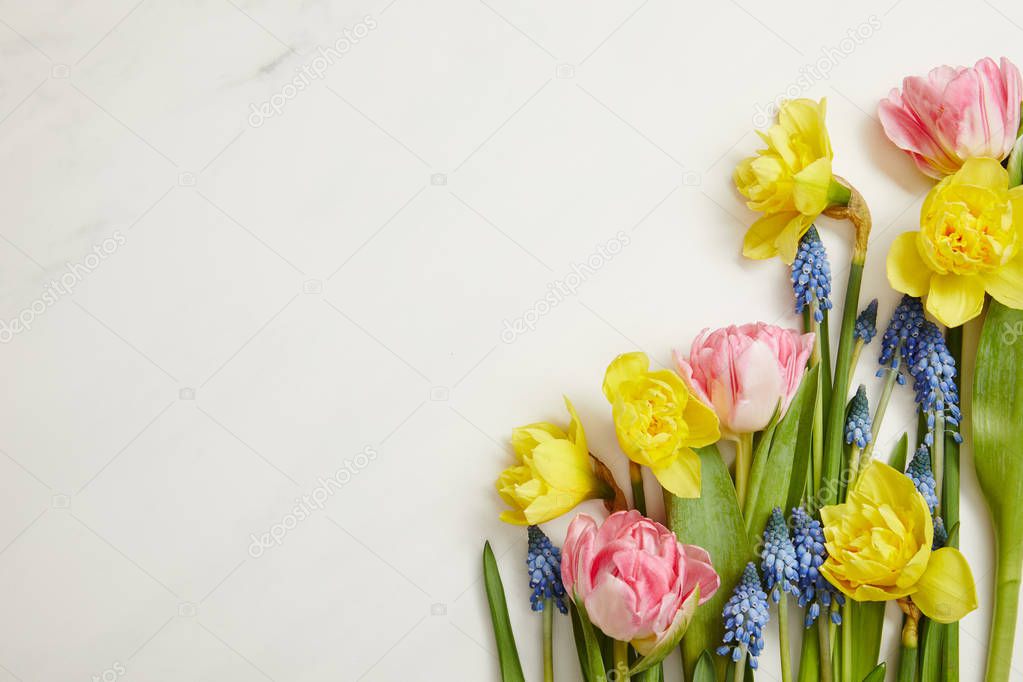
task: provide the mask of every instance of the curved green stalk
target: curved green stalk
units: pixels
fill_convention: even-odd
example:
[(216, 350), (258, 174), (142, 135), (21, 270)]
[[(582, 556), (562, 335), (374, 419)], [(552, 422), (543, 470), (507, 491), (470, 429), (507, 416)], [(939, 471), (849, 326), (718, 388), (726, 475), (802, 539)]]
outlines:
[(782, 678), (782, 682), (791, 682), (792, 678), (790, 654), (788, 613), (787, 605), (788, 599), (787, 595), (783, 591), (778, 606), (779, 636), (779, 648)]
[(554, 605), (553, 600), (548, 598), (544, 600), (542, 613), (543, 621), (543, 652), (544, 674), (544, 682), (553, 682), (554, 677), (553, 670), (553, 615)]
[(748, 493), (748, 486), (750, 470), (752, 466), (753, 443), (752, 442), (753, 434), (741, 434), (736, 442), (735, 483), (736, 496), (739, 504), (740, 513), (745, 510)]

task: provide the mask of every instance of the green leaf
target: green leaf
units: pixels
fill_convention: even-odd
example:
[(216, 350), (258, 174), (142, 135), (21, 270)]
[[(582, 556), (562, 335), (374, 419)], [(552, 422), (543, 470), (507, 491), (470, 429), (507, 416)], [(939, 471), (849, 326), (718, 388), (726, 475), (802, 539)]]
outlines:
[(797, 678), (798, 682), (819, 682), (821, 678), (820, 671), (820, 643), (818, 633), (818, 625), (814, 624), (811, 628), (804, 629), (803, 634), (799, 670)]
[(1007, 165), (1010, 181), (1009, 187), (1014, 187), (1023, 184), (1023, 135), (1016, 142), (1010, 154)]
[(853, 621), (856, 625), (855, 629), (853, 671), (854, 679), (864, 679), (874, 671), (879, 657), (885, 614), (886, 602), (853, 602), (852, 607), (854, 612)]
[[(805, 446), (809, 443), (812, 426), (812, 413), (816, 396), (818, 366), (807, 372), (786, 413), (776, 428), (766, 453), (759, 453), (754, 463), (754, 471), (759, 467), (764, 471), (758, 479), (752, 474), (746, 516), (746, 531), (751, 538), (758, 537), (765, 526), (773, 508), (780, 507), (786, 511), (794, 465), (801, 440), (804, 445), (799, 455), (805, 460), (811, 448)], [(805, 467), (803, 478), (805, 482)]]
[(889, 465), (901, 472), (905, 471), (908, 455), (908, 434), (904, 432), (894, 447), (889, 457)]
[(879, 664), (869, 673), (863, 678), (863, 682), (884, 682), (886, 671), (886, 664), (883, 662)]
[(584, 634), (580, 618), (578, 612), (573, 603), (569, 600), (569, 607), (574, 639), (582, 677), (584, 681), (592, 679), (589, 670), (588, 653)]
[(704, 650), (697, 662), (692, 677), (691, 682), (717, 682), (718, 678), (714, 666), (714, 660), (710, 650)]
[(992, 517), (996, 541), (995, 605), (989, 643), (987, 680), (1007, 680), (1010, 674), (1017, 617), (1021, 571), (1023, 567), (1023, 545), (1019, 540), (1023, 533), (1023, 440), (1020, 436), (1020, 426), (1023, 422), (1023, 311), (1011, 309), (992, 299), (989, 306), (977, 353), (974, 385), (972, 419), (975, 470)]
[(503, 585), (491, 545), (486, 541), (483, 552), (483, 567), (484, 581), (499, 657), (502, 682), (525, 682), (509, 618)]
[(915, 682), (918, 663), (918, 655), (919, 651), (917, 647), (908, 647), (901, 644), (899, 658), (899, 665), (896, 676), (896, 682)]
[(682, 542), (700, 546), (709, 552), (714, 567), (721, 579), (720, 587), (713, 597), (698, 609), (682, 641), (683, 664), (688, 679), (692, 674), (698, 659), (706, 649), (715, 649), (721, 642), (724, 633), (721, 615), (724, 604), (737, 583), (747, 562), (753, 558), (752, 548), (740, 513), (732, 480), (716, 447), (710, 446), (696, 451), (701, 460), (702, 480), (702, 497), (694, 499), (684, 499), (665, 493), (665, 505), (668, 524)]
[(921, 618), (921, 625), (922, 629), (920, 649), (920, 680), (928, 682), (940, 680), (941, 675), (942, 657), (945, 629), (942, 625), (928, 619)]
[(601, 682), (607, 677), (601, 648), (601, 643), (596, 630), (592, 624), (585, 609), (581, 604), (573, 602), (573, 607), (579, 620), (582, 631), (589, 675), (586, 679), (590, 681)]

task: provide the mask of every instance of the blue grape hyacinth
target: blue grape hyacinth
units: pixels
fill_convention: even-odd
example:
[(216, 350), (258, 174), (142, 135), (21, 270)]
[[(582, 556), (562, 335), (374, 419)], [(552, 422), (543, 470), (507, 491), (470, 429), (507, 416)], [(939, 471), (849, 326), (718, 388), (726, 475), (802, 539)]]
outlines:
[(948, 541), (948, 532), (942, 518), (939, 516), (934, 518), (933, 536), (932, 547), (932, 551), (935, 551), (945, 546)]
[(919, 298), (904, 295), (893, 313), (892, 317), (882, 337), (879, 363), (884, 367), (876, 373), (878, 377), (884, 376), (885, 368), (899, 371), (897, 378), (899, 384), (905, 384), (905, 378), (901, 372), (902, 365), (908, 364), (914, 353), (920, 328), (925, 320), (922, 303)]
[(871, 441), (872, 435), (871, 431), (872, 426), (865, 386), (861, 384), (850, 403), (845, 430), (845, 440), (847, 444), (855, 443), (857, 447), (863, 448)]
[(561, 577), (561, 552), (537, 526), (532, 525), (528, 527), (527, 567), (529, 572), (530, 586), (533, 590), (530, 600), (532, 611), (543, 611), (545, 600), (552, 599), (561, 613), (566, 614), (568, 610), (565, 601), (566, 592)]
[(762, 589), (760, 578), (755, 565), (751, 562), (746, 566), (741, 579), (726, 604), (722, 614), (725, 624), (724, 644), (716, 650), (717, 654), (730, 656), (733, 661), (740, 661), (744, 652), (748, 653), (751, 668), (756, 669), (758, 664), (758, 657), (764, 648), (763, 629), (769, 619), (767, 596)]
[(939, 503), (937, 495), (935, 477), (932, 469), (931, 454), (927, 445), (921, 445), (914, 454), (906, 470), (906, 474), (912, 481), (914, 485), (924, 498), (932, 514), (934, 513)]
[(831, 620), (836, 624), (841, 624), (841, 617), (837, 610), (829, 610), (833, 601), (840, 605), (844, 603), (844, 598), (824, 577), (818, 570), (827, 558), (823, 530), (820, 521), (813, 518), (801, 507), (792, 510), (793, 545), (796, 551), (799, 595), (798, 604), (806, 610), (804, 621), (805, 627), (810, 627), (819, 616), (822, 610), (830, 611)]
[(779, 603), (782, 591), (798, 596), (799, 591), (796, 585), (798, 577), (796, 551), (789, 534), (787, 523), (782, 511), (779, 507), (774, 507), (763, 534), (763, 550), (761, 560), (761, 568), (768, 592), (775, 603)]
[(795, 259), (791, 267), (791, 279), (796, 302), (795, 312), (800, 313), (813, 302), (817, 303), (813, 313), (817, 322), (823, 321), (823, 311), (833, 308), (830, 298), (831, 288), (831, 271), (825, 248), (815, 227), (811, 226), (800, 242)]
[(876, 325), (876, 321), (878, 305), (878, 299), (874, 298), (867, 306), (864, 310), (860, 312), (855, 322), (853, 334), (853, 338), (863, 341), (864, 344), (869, 344), (875, 336), (877, 332)]
[[(957, 428), (961, 418), (958, 389), (956, 382), (957, 371), (955, 361), (948, 350), (944, 337), (939, 328), (932, 322), (925, 320), (921, 324), (917, 341), (909, 358), (908, 371), (913, 378), (916, 401), (927, 418), (928, 429), (933, 429), (937, 414), (943, 415), (946, 423), (951, 429), (956, 443), (962, 440)], [(933, 433), (928, 433), (924, 441), (929, 445), (933, 445)]]

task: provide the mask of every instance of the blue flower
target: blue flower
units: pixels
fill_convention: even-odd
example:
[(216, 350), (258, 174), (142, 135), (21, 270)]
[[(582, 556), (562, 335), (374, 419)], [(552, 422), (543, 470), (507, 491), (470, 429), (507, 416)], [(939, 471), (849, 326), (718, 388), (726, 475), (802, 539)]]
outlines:
[[(900, 370), (903, 362), (908, 363), (915, 349), (920, 328), (925, 319), (922, 304), (919, 298), (904, 295), (893, 313), (891, 320), (882, 337), (879, 361), (881, 365), (894, 370)], [(898, 384), (905, 384), (905, 379), (900, 372), (897, 376)], [(878, 371), (877, 376), (883, 376), (885, 369)]]
[[(824, 577), (819, 571), (819, 567), (825, 562), (827, 555), (823, 530), (820, 521), (813, 518), (801, 507), (792, 510), (793, 543), (796, 551), (799, 595), (798, 605), (807, 609), (803, 625), (808, 628), (819, 616), (822, 610), (829, 610), (833, 600), (839, 604), (844, 604), (844, 598)], [(831, 610), (831, 620), (836, 624), (841, 624), (841, 617), (837, 610)]]
[(854, 325), (853, 338), (862, 340), (864, 344), (869, 344), (877, 333), (876, 321), (878, 305), (878, 301), (875, 297), (857, 317)]
[(774, 507), (763, 534), (763, 551), (761, 559), (761, 567), (767, 588), (773, 601), (778, 604), (782, 591), (798, 596), (799, 592), (795, 582), (798, 578), (796, 553), (789, 534), (785, 518), (780, 508)]
[(561, 576), (561, 550), (553, 546), (548, 537), (534, 524), (528, 527), (528, 540), (527, 563), (530, 579), (529, 587), (533, 589), (531, 597), (531, 608), (535, 611), (543, 611), (545, 599), (552, 599), (562, 614), (567, 614), (566, 595)]
[(863, 448), (871, 441), (872, 435), (871, 431), (872, 425), (865, 388), (862, 383), (850, 403), (845, 430), (845, 440), (847, 444), (855, 443), (859, 448)]
[(935, 551), (945, 546), (948, 541), (948, 533), (942, 518), (940, 516), (934, 518), (934, 530), (932, 546), (932, 551)]
[(767, 596), (762, 589), (761, 582), (754, 563), (750, 562), (746, 566), (741, 579), (725, 606), (722, 614), (725, 624), (724, 644), (715, 651), (720, 655), (729, 655), (733, 661), (739, 661), (745, 651), (750, 655), (750, 668), (757, 669), (758, 658), (764, 647), (763, 630), (769, 619)]
[(932, 470), (931, 455), (927, 445), (921, 445), (914, 454), (906, 470), (906, 474), (912, 481), (914, 485), (924, 498), (932, 514), (934, 513), (939, 503), (937, 495), (935, 477)]
[(831, 286), (831, 271), (825, 248), (815, 227), (811, 226), (807, 233), (803, 236), (791, 267), (791, 278), (796, 304), (795, 311), (799, 313), (816, 300), (815, 320), (820, 323), (823, 319), (823, 311), (833, 308), (830, 298)]
[[(948, 351), (944, 337), (937, 325), (926, 320), (921, 324), (917, 341), (910, 354), (908, 371), (914, 380), (913, 386), (920, 409), (927, 417), (927, 429), (933, 429), (936, 415), (943, 414), (947, 424), (951, 426), (954, 438), (958, 443), (962, 440), (957, 428), (961, 417), (956, 379), (957, 371), (954, 359)], [(924, 441), (929, 445), (933, 445), (933, 433), (928, 433)]]

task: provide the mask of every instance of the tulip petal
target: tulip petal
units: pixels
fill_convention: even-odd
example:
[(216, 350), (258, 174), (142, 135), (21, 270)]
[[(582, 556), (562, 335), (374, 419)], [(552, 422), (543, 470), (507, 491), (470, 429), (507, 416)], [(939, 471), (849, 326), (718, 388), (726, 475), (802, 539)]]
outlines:
[(919, 253), (917, 245), (919, 232), (911, 231), (899, 235), (892, 244), (887, 257), (887, 274), (889, 282), (895, 290), (912, 296), (921, 297), (926, 295), (932, 272), (925, 264)]
[(610, 364), (606, 371), (603, 386), (603, 393), (612, 404), (621, 384), (648, 370), (650, 361), (644, 352), (632, 352), (620, 355)]
[(691, 397), (686, 405), (683, 415), (689, 430), (686, 442), (690, 447), (703, 447), (717, 442), (720, 438), (719, 420), (716, 414), (711, 408), (695, 397)]
[(1011, 308), (1018, 309), (1023, 309), (1023, 256), (1017, 255), (1015, 257), (996, 271), (983, 275), (983, 282), (985, 290), (1001, 303)]
[(687, 498), (699, 498), (701, 494), (701, 476), (700, 461), (698, 455), (687, 446), (679, 450), (675, 458), (666, 466), (650, 468), (660, 484), (667, 490), (678, 497)]
[(949, 274), (945, 275), (934, 274), (931, 278), (926, 303), (926, 310), (948, 327), (958, 327), (965, 322), (978, 316), (982, 312), (985, 294), (985, 281), (980, 277)]
[(947, 547), (935, 551), (932, 555), (925, 572), (916, 585), (917, 591), (912, 594), (913, 601), (927, 617), (941, 623), (951, 623), (959, 620), (978, 606), (978, 602), (973, 575), (964, 555), (958, 549)]
[(665, 659), (678, 645), (689, 626), (696, 612), (696, 608), (700, 600), (699, 587), (684, 603), (675, 615), (670, 624), (658, 637), (648, 637), (632, 640), (631, 644), (642, 657), (629, 672), (630, 677), (645, 670)]
[(591, 621), (610, 637), (622, 641), (629, 641), (637, 635), (638, 617), (636, 610), (636, 595), (633, 589), (623, 580), (612, 574), (605, 574), (602, 579), (584, 599), (584, 604)]

